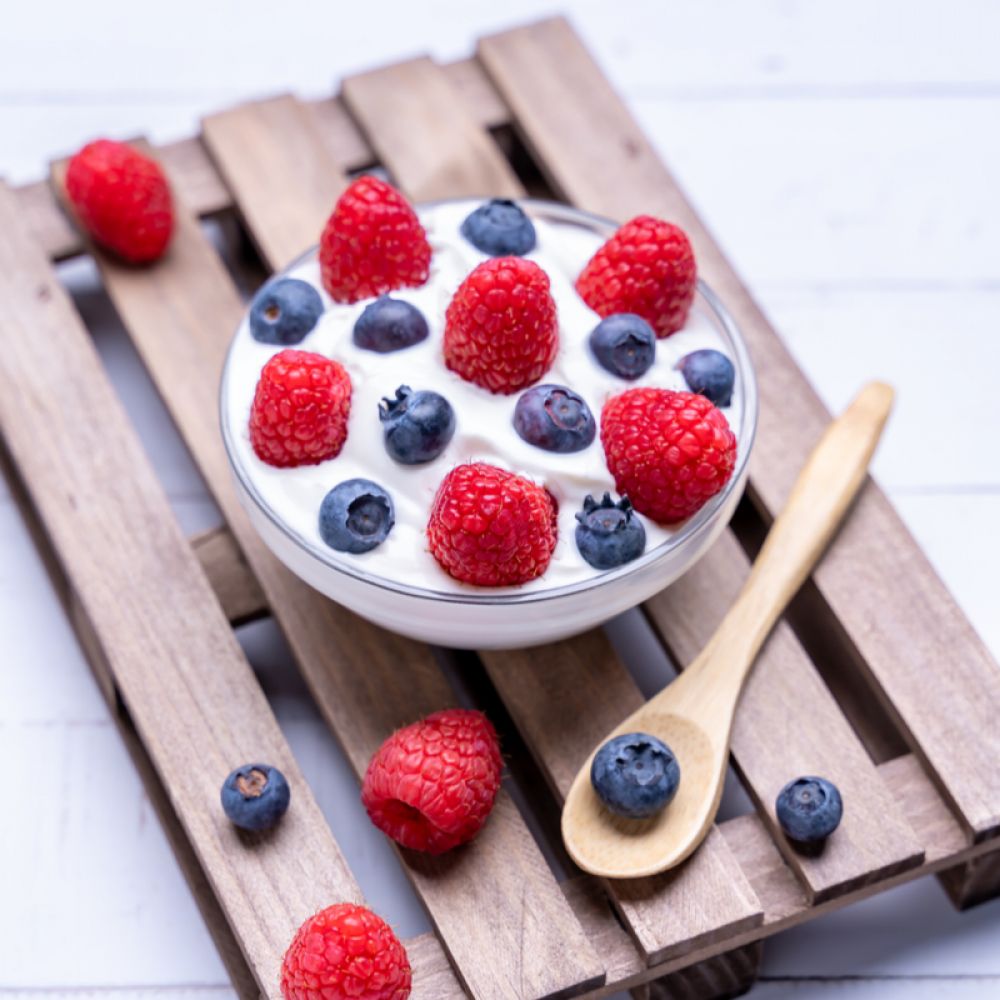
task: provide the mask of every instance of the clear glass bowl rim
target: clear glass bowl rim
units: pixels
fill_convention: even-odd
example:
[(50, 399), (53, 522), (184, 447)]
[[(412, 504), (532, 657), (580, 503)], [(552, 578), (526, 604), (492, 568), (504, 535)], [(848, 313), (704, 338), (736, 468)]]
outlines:
[[(669, 539), (628, 564), (572, 584), (521, 592), (508, 590), (500, 593), (470, 588), (470, 593), (433, 590), (394, 581), (341, 561), (334, 552), (312, 544), (290, 529), (262, 497), (238, 459), (227, 418), (228, 371), (236, 340), (235, 332), (228, 348), (221, 379), (219, 416), (224, 445), (230, 466), (241, 487), (259, 510), (275, 527), (298, 547), (333, 571), (347, 575), (371, 586), (420, 599), (462, 605), (503, 605), (532, 604), (561, 598), (589, 590), (598, 591), (623, 577), (667, 558), (712, 529), (714, 516), (732, 492), (743, 481), (757, 429), (758, 395), (755, 376), (748, 349), (735, 322), (716, 294), (699, 277), (698, 293), (712, 312), (725, 334), (733, 351), (737, 377), (741, 381), (744, 403), (738, 440), (741, 446), (732, 475), (725, 488), (712, 498)], [(584, 226), (607, 239), (618, 227), (618, 223), (593, 213), (543, 199), (516, 199), (531, 215), (558, 223)], [(415, 205), (417, 211), (445, 204), (473, 202), (472, 198), (435, 199)], [(317, 247), (313, 246), (305, 251), (274, 278), (288, 272), (316, 253)]]

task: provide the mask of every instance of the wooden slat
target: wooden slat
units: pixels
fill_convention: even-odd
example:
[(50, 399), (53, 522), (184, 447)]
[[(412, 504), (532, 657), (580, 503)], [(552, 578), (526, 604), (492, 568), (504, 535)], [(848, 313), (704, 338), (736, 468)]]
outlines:
[[(208, 117), (203, 121), (203, 141), (244, 218), (249, 233), (272, 270), (281, 270), (310, 245), (317, 243), (323, 226), (345, 184), (343, 174), (333, 167), (319, 133), (310, 119), (312, 109), (292, 97), (284, 96), (240, 106)], [(233, 148), (254, 152), (252, 156), (217, 155)], [(297, 185), (293, 191), (281, 186), (294, 176)]]
[[(91, 341), (40, 248), (30, 239), (10, 190), (0, 184), (0, 295), (4, 303), (0, 360), (0, 427), (42, 524), (59, 556), (85, 640), (112, 680), (170, 797), (178, 817), (265, 995), (276, 996), (281, 954), (303, 917), (332, 900), (356, 899), (361, 896), (198, 563), (175, 521), (165, 496), (105, 375)], [(273, 835), (247, 839), (226, 821), (219, 805), (219, 786), (232, 767), (251, 759), (271, 761), (285, 772), (293, 788), (293, 806)], [(37, 365), (37, 343), (46, 343), (47, 364)]]
[[(255, 533), (236, 497), (216, 421), (219, 376), (228, 342), (244, 308), (222, 263), (201, 232), (193, 216), (178, 197), (177, 227), (169, 253), (154, 268), (142, 270), (122, 266), (103, 254), (97, 254), (105, 287), (169, 408), (284, 633), (321, 711), (342, 743), (355, 771), (362, 774), (372, 753), (391, 730), (419, 716), (453, 703), (453, 694), (430, 650), (365, 623), (303, 584), (274, 559)], [(469, 991), (476, 997), (539, 997), (567, 993), (604, 980), (603, 965), (590, 947), (526, 827), (502, 791), (493, 820), (473, 845), (431, 864), (409, 857), (406, 867)], [(236, 143), (223, 145), (216, 136), (215, 156), (254, 157), (255, 150)], [(301, 185), (293, 173), (279, 187), (290, 200)], [(528, 929), (534, 943), (529, 955), (521, 944)], [(272, 198), (271, 186), (248, 197)], [(405, 665), (406, 684), (399, 684), (401, 665)], [(312, 231), (301, 234), (304, 247), (312, 236)]]
[[(760, 384), (761, 416), (751, 471), (753, 494), (769, 514), (779, 510), (807, 453), (829, 418), (826, 410), (617, 95), (566, 21), (554, 19), (482, 40), (478, 56), (510, 108), (518, 128), (557, 191), (580, 206), (618, 219), (649, 211), (678, 221), (692, 238), (700, 271), (732, 312), (750, 345)], [(992, 763), (1000, 757), (1000, 671), (882, 493), (871, 483), (863, 492), (851, 519), (813, 576), (818, 588), (841, 625), (844, 638), (914, 749), (925, 757), (968, 831), (976, 839), (1000, 834), (1000, 770)]]
[[(420, 59), (349, 78), (343, 84), (344, 98), (395, 180), (415, 200), (489, 194), (522, 195), (523, 191), (497, 147), (470, 117), (457, 112), (459, 102), (444, 72), (429, 60)], [(509, 710), (546, 771), (576, 769), (594, 745), (579, 738), (581, 733), (595, 736), (592, 721), (607, 709), (609, 687), (638, 693), (601, 632), (547, 648), (539, 660), (534, 652), (480, 654)], [(721, 838), (716, 833), (682, 876), (612, 885), (612, 894), (628, 926), (652, 964), (693, 944), (720, 937), (760, 920), (759, 908)], [(554, 709), (575, 717), (577, 730), (556, 741), (544, 731)], [(578, 678), (588, 668), (601, 675), (596, 683), (584, 688)], [(549, 683), (543, 694), (535, 684), (540, 666)], [(561, 798), (568, 789), (557, 780), (552, 784)], [(612, 726), (595, 730), (598, 737)]]
[[(414, 198), (423, 201), (466, 195), (516, 197), (524, 193), (512, 169), (460, 98), (441, 69), (425, 57), (346, 78), (341, 88), (344, 102), (359, 122), (382, 163), (386, 165)], [(405, 176), (399, 170), (405, 164)]]
[[(764, 647), (742, 695), (733, 728), (732, 753), (747, 788), (790, 866), (797, 872), (813, 901), (820, 901), (920, 863), (924, 857), (912, 831), (898, 815), (891, 797), (868, 755), (786, 623), (780, 623)], [(676, 663), (685, 664), (693, 661), (731, 605), (749, 572), (749, 564), (733, 534), (726, 532), (693, 571), (646, 604), (646, 611)], [(775, 797), (786, 782), (801, 774), (819, 774), (836, 782), (848, 806), (838, 831), (818, 857), (806, 858), (791, 847), (778, 826), (774, 812)]]
[[(560, 801), (564, 798), (577, 771), (596, 744), (618, 722), (642, 704), (643, 697), (600, 630), (570, 640), (525, 650), (480, 652), (485, 668)], [(728, 937), (762, 922), (761, 906), (718, 829), (714, 827), (703, 845), (685, 866), (657, 877), (608, 883), (611, 895), (650, 965)]]

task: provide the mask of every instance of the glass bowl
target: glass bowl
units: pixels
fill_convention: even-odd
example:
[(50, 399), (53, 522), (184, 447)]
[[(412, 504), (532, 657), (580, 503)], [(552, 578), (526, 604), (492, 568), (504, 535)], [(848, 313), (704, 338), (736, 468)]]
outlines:
[[(313, 588), (379, 626), (426, 642), (458, 648), (519, 648), (556, 640), (585, 631), (637, 605), (668, 586), (696, 563), (729, 522), (745, 486), (757, 419), (757, 388), (747, 348), (732, 318), (714, 293), (700, 279), (692, 309), (707, 318), (735, 366), (741, 412), (729, 416), (739, 444), (734, 473), (724, 489), (662, 542), (624, 566), (565, 585), (544, 587), (544, 577), (528, 588), (492, 589), (461, 585), (456, 590), (417, 586), (370, 572), (354, 558), (335, 551), (291, 526), (272, 506), (255, 484), (245, 446), (238, 446), (246, 424), (236, 427), (229, 401), (236, 337), (226, 358), (220, 392), (222, 436), (240, 499), (258, 533), (278, 559)], [(526, 199), (518, 203), (534, 218), (560, 225), (579, 226), (605, 240), (617, 229), (615, 222), (552, 202)], [(316, 255), (314, 247), (286, 269), (290, 272)], [(462, 199), (471, 208), (479, 202)], [(416, 211), (445, 203), (435, 202)]]

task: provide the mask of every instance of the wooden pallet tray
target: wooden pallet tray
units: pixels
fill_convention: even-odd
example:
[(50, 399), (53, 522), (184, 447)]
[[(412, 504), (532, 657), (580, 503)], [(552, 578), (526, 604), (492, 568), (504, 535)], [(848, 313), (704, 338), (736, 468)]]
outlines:
[[(648, 211), (678, 221), (693, 238), (702, 274), (721, 296), (746, 335), (759, 375), (762, 409), (750, 489), (733, 528), (689, 575), (643, 608), (661, 643), (682, 664), (704, 642), (747, 572), (748, 559), (829, 415), (570, 26), (558, 18), (483, 39), (473, 59), (443, 67), (423, 58), (348, 78), (339, 96), (308, 104), (287, 95), (212, 115), (198, 137), (156, 149), (177, 195), (178, 229), (168, 256), (150, 269), (126, 268), (85, 243), (58, 205), (59, 177), (15, 190), (0, 186), (0, 422), (8, 465), (97, 675), (241, 996), (277, 996), (280, 958), (298, 923), (322, 905), (362, 895), (309, 791), (233, 633), (232, 624), (270, 613), (280, 625), (318, 706), (358, 773), (391, 729), (456, 700), (437, 653), (359, 620), (293, 578), (261, 544), (236, 500), (217, 427), (216, 396), (223, 355), (244, 307), (228, 270), (200, 227), (199, 217), (234, 212), (267, 269), (279, 269), (313, 242), (349, 171), (381, 167), (415, 200), (464, 195), (544, 194), (617, 219)], [(732, 760), (756, 810), (718, 824), (693, 859), (675, 873), (635, 882), (603, 883), (582, 875), (558, 882), (513, 798), (503, 791), (488, 826), (474, 844), (441, 858), (399, 854), (436, 930), (407, 942), (418, 998), (528, 998), (605, 995), (627, 987), (648, 997), (713, 997), (738, 993), (754, 980), (763, 938), (914, 877), (936, 872), (960, 906), (1000, 892), (1000, 672), (878, 487), (869, 481), (847, 526), (767, 646), (740, 704)], [(532, 789), (537, 809), (551, 817), (588, 748), (643, 697), (604, 634), (598, 631), (539, 649), (469, 655), (462, 666), (479, 698), (526, 748), (549, 787)], [(223, 513), (226, 528), (192, 540), (183, 537), (52, 261), (92, 253), (108, 293)], [(848, 803), (843, 825), (820, 858), (802, 858), (777, 833), (771, 803), (789, 776), (811, 771), (834, 778)], [(218, 786), (232, 765), (252, 757), (276, 762), (295, 786), (294, 807), (273, 836), (249, 840), (237, 834), (218, 809)], [(38, 343), (47, 344), (46, 365), (35, 363)]]

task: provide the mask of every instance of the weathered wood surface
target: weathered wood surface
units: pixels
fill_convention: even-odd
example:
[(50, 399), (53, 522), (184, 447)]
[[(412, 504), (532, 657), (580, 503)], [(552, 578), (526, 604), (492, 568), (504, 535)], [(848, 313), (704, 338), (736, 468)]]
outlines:
[[(40, 249), (30, 237), (9, 189), (0, 186), (0, 287), (5, 305), (0, 356), (0, 417), (4, 438), (66, 577), (76, 622), (104, 680), (104, 692), (122, 699), (189, 839), (264, 994), (276, 997), (280, 956), (302, 918), (331, 900), (360, 898), (359, 892), (200, 567), (176, 523), (156, 478), (105, 374), (90, 339)], [(291, 810), (273, 835), (250, 838), (240, 835), (221, 812), (218, 795), (223, 779), (234, 766), (256, 758), (272, 762), (285, 772), (294, 790)], [(37, 364), (37, 343), (47, 344), (47, 364)]]
[[(202, 124), (203, 143), (212, 157), (227, 188), (231, 191), (248, 231), (271, 270), (280, 270), (318, 241), (323, 227), (346, 180), (331, 161), (324, 143), (312, 120), (314, 108), (292, 97), (284, 96), (240, 106), (206, 117)], [(233, 148), (253, 152), (250, 156), (225, 155)], [(294, 176), (296, 187), (290, 191), (282, 186)]]
[[(761, 414), (751, 471), (752, 493), (766, 513), (779, 510), (810, 448), (830, 416), (617, 95), (565, 20), (557, 18), (483, 39), (478, 55), (555, 191), (581, 207), (618, 219), (649, 211), (677, 221), (691, 237), (702, 274), (734, 316), (752, 351), (760, 389)], [(864, 489), (851, 519), (813, 577), (831, 612), (839, 619), (845, 643), (911, 744), (928, 762), (970, 835), (977, 840), (1000, 834), (1000, 770), (991, 763), (1000, 757), (1000, 671), (883, 494), (871, 483)]]
[[(454, 696), (430, 650), (383, 631), (350, 614), (303, 584), (274, 559), (253, 530), (235, 495), (220, 436), (205, 430), (216, 425), (218, 380), (225, 351), (244, 309), (221, 260), (199, 230), (197, 221), (177, 197), (177, 229), (169, 253), (154, 268), (139, 272), (96, 253), (104, 284), (217, 501), (293, 651), (315, 699), (360, 775), (374, 750), (393, 728), (452, 703)], [(581, 989), (604, 980), (604, 971), (515, 807), (502, 791), (493, 820), (473, 845), (435, 862), (409, 858), (406, 867), (469, 991), (476, 997), (540, 997)], [(275, 183), (288, 199), (302, 187), (294, 159), (274, 158), (268, 176), (244, 175), (241, 195), (248, 200), (272, 198)], [(248, 140), (260, 141), (260, 131), (219, 129), (213, 139), (214, 158), (257, 156)], [(301, 234), (300, 246), (314, 238), (315, 219), (291, 214), (310, 230)], [(289, 119), (285, 129), (312, 127), (304, 115)], [(248, 224), (266, 216), (245, 211)], [(290, 245), (287, 227), (282, 226), (281, 245)], [(526, 933), (534, 943), (529, 951), (522, 946)], [(405, 664), (406, 684), (399, 684), (401, 664)], [(321, 165), (302, 166), (311, 176)], [(259, 246), (272, 246), (261, 231)]]

